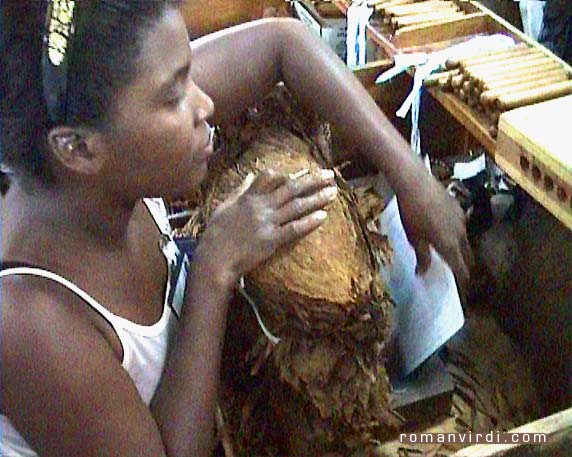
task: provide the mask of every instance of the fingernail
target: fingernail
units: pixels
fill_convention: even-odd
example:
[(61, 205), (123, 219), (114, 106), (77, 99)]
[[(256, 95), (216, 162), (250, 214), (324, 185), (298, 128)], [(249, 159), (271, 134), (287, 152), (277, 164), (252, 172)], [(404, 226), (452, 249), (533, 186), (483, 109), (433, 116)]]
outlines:
[(254, 173), (250, 172), (245, 178), (242, 185), (245, 187), (249, 187), (253, 182), (255, 178), (255, 177)]
[(314, 218), (318, 220), (325, 220), (327, 217), (327, 212), (323, 210), (319, 210), (314, 213)]
[(327, 169), (321, 169), (320, 172), (320, 177), (325, 180), (334, 178), (334, 174), (333, 170)]
[(338, 193), (337, 187), (333, 186), (329, 186), (331, 187), (327, 187), (324, 191), (323, 190), (325, 198), (329, 200), (334, 200), (336, 197)]

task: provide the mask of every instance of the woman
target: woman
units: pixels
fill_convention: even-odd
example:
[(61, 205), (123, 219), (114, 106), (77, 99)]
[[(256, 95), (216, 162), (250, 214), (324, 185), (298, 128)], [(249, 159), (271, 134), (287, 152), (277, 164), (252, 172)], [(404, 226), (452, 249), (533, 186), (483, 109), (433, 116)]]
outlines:
[[(384, 172), (398, 196), (410, 239), (418, 249), (420, 267), (427, 266), (427, 243), (433, 243), (462, 279), (467, 276), (467, 247), (462, 212), (427, 173), (357, 81), (323, 44), (293, 20), (265, 20), (194, 41), (191, 47), (177, 1), (130, 2), (123, 0), (75, 1), (60, 0), (30, 2), (2, 1), (2, 134), (3, 166), (11, 172), (11, 187), (3, 201), (2, 362), (3, 454), (60, 456), (207, 456), (212, 449), (213, 416), (228, 298), (237, 280), (280, 248), (317, 228), (325, 218), (323, 207), (336, 196), (331, 174), (296, 180), (266, 172), (221, 207), (206, 230), (191, 262), (177, 276), (176, 260), (167, 267), (157, 244), (159, 234), (149, 211), (159, 213), (152, 202), (142, 203), (142, 197), (173, 197), (194, 189), (204, 177), (211, 148), (208, 120), (224, 124), (283, 80), (306, 109), (313, 109), (340, 128), (346, 142), (352, 142)], [(161, 246), (169, 259), (175, 252), (171, 242), (163, 236)], [(180, 290), (189, 268), (184, 297)]]

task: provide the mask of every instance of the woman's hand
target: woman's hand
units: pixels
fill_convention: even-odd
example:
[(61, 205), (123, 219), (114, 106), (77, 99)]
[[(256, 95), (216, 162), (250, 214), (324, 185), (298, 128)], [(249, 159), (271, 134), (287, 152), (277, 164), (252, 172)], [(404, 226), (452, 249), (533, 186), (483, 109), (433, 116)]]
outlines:
[(402, 221), (409, 241), (415, 249), (417, 260), (417, 272), (425, 272), (431, 263), (429, 245), (433, 246), (436, 250), (450, 266), (462, 287), (467, 284), (472, 263), (472, 253), (466, 234), (465, 217), (460, 206), (429, 173), (420, 173), (415, 183), (406, 187), (397, 195)]
[(224, 202), (216, 209), (199, 244), (199, 259), (210, 261), (210, 271), (217, 271), (226, 286), (234, 285), (239, 278), (267, 259), (281, 247), (305, 236), (315, 230), (326, 220), (327, 213), (322, 209), (336, 198), (337, 192), (334, 182), (334, 173), (330, 170), (322, 170), (320, 178), (309, 175), (295, 179), (269, 171), (264, 171), (254, 178), (251, 174), (235, 195)]

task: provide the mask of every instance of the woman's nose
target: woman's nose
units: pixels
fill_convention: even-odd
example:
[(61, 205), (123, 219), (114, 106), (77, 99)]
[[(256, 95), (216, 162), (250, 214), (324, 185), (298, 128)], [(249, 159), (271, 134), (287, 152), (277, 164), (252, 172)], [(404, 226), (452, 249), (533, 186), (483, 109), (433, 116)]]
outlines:
[(194, 97), (196, 105), (195, 114), (195, 120), (196, 124), (205, 121), (213, 116), (214, 112), (214, 104), (211, 98), (201, 89), (195, 85)]

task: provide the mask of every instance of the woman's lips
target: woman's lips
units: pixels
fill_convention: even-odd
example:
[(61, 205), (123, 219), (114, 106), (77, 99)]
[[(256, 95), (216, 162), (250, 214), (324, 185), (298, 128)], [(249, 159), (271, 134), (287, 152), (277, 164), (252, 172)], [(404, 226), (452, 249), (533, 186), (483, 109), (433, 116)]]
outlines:
[(209, 159), (212, 155), (214, 151), (214, 146), (212, 141), (210, 139), (206, 147), (203, 149), (206, 159)]
[(214, 145), (215, 131), (216, 131), (215, 127), (210, 127), (209, 125), (208, 130), (209, 134), (206, 146), (203, 149), (205, 155), (207, 159), (213, 154), (214, 150)]

